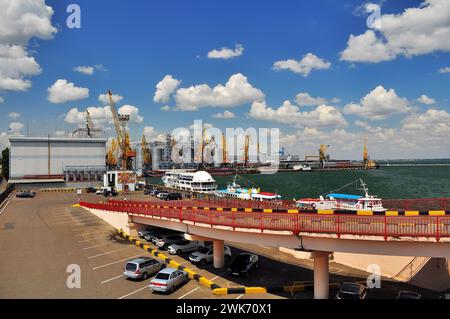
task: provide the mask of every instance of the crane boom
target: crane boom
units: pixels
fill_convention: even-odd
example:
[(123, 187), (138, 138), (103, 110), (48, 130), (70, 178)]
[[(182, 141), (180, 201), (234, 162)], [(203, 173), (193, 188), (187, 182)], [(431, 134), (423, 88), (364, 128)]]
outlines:
[(110, 106), (111, 112), (113, 116), (113, 120), (117, 137), (117, 141), (120, 147), (121, 146), (122, 147), (124, 141), (123, 140), (123, 134), (118, 116), (117, 110), (116, 109), (115, 104), (113, 100), (112, 93), (109, 89), (108, 91), (108, 95), (110, 103)]

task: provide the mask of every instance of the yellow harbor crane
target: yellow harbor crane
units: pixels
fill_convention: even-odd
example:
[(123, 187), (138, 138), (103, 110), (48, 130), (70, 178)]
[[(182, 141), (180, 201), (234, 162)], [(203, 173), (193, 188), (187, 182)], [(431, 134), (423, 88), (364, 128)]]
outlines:
[(107, 155), (107, 160), (106, 158), (107, 166), (111, 169), (116, 168), (117, 166), (117, 153), (118, 147), (117, 140), (113, 138), (108, 148)]
[(118, 146), (121, 152), (120, 156), (121, 158), (121, 164), (120, 168), (123, 170), (132, 169), (132, 160), (136, 155), (136, 153), (131, 147), (129, 135), (126, 129), (126, 124), (129, 120), (129, 116), (125, 115), (118, 114), (116, 108), (114, 101), (113, 102), (112, 92), (108, 89), (108, 93), (110, 104), (110, 108), (113, 116), (113, 120), (117, 137)]
[(363, 164), (365, 169), (371, 169), (376, 168), (376, 164), (375, 161), (371, 160), (368, 154), (367, 145), (367, 136), (364, 136), (364, 145), (363, 160)]
[(326, 153), (327, 150), (330, 146), (331, 145), (321, 144), (320, 143), (319, 154), (318, 156), (312, 155), (305, 156), (305, 161), (307, 161), (312, 158), (313, 159), (318, 159), (321, 169), (325, 167), (325, 163), (328, 161), (328, 157)]
[(250, 136), (248, 133), (245, 137), (244, 150), (244, 165), (247, 166), (248, 166), (249, 162), (249, 149), (251, 141)]

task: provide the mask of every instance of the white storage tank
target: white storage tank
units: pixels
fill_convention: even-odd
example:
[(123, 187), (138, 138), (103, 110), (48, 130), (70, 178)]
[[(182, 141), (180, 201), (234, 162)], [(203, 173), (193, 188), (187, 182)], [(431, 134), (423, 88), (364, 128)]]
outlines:
[(151, 147), (151, 154), (152, 166), (152, 170), (159, 170), (160, 168), (160, 164), (162, 157), (163, 150), (161, 148), (157, 147), (153, 147), (152, 149)]

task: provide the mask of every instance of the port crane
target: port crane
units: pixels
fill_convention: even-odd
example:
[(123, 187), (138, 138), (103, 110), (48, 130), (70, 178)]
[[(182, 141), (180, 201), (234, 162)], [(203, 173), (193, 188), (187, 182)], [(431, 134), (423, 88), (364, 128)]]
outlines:
[(320, 143), (319, 154), (318, 156), (311, 155), (305, 156), (305, 160), (307, 163), (310, 158), (317, 159), (318, 159), (320, 166), (320, 168), (324, 168), (325, 167), (325, 163), (328, 162), (328, 156), (326, 153), (327, 150), (330, 146), (331, 145), (321, 144)]
[(107, 166), (111, 169), (113, 169), (117, 167), (117, 155), (118, 147), (117, 140), (113, 138), (110, 143), (107, 153), (107, 160), (106, 158)]
[(114, 101), (113, 102), (112, 92), (108, 89), (108, 94), (110, 105), (111, 112), (113, 116), (113, 120), (117, 137), (118, 146), (121, 152), (120, 156), (121, 162), (120, 169), (125, 170), (132, 169), (132, 158), (136, 157), (136, 153), (133, 149), (132, 151), (129, 135), (127, 131), (126, 126), (130, 119), (129, 115), (118, 114)]
[(244, 148), (244, 166), (248, 166), (249, 164), (249, 149), (251, 141), (250, 139), (250, 135), (248, 133), (245, 137)]
[(367, 136), (364, 136), (364, 143), (363, 160), (363, 164), (365, 169), (369, 169), (376, 168), (376, 164), (375, 161), (371, 160), (368, 154), (367, 145)]
[(92, 137), (91, 133), (91, 129), (93, 130), (95, 128), (89, 112), (86, 108), (86, 125), (87, 135), (88, 137)]

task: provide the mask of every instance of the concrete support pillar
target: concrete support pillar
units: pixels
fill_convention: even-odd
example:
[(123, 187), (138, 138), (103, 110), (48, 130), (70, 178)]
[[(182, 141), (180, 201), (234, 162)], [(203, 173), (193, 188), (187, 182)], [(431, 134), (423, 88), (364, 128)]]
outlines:
[(213, 262), (214, 268), (223, 268), (225, 264), (224, 261), (224, 241), (222, 240), (213, 240)]
[(328, 299), (329, 295), (329, 252), (318, 251), (314, 251), (311, 256), (314, 260), (314, 299)]
[(126, 226), (125, 227), (124, 231), (128, 233), (129, 235), (133, 237), (137, 237), (138, 235), (138, 229), (140, 228), (144, 228), (145, 225), (135, 224), (130, 216), (128, 216), (128, 221)]

